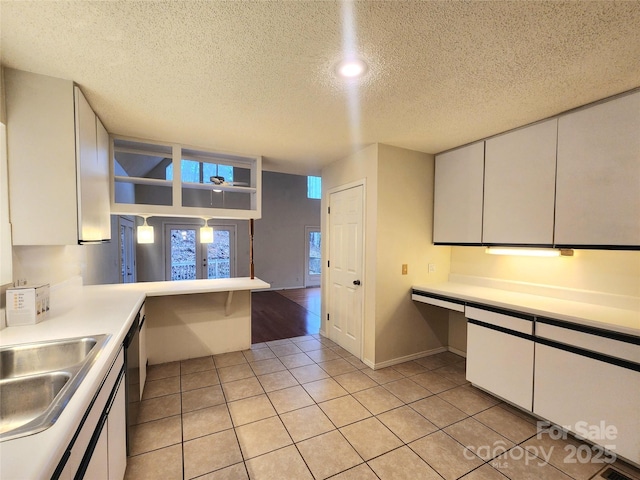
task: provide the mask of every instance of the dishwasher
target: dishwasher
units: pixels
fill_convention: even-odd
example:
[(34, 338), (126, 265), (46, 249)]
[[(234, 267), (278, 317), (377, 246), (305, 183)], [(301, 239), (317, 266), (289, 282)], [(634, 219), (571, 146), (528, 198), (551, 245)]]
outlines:
[(127, 451), (127, 455), (130, 455), (130, 447), (133, 427), (137, 422), (138, 413), (140, 405), (140, 361), (139, 356), (140, 340), (139, 336), (140, 318), (140, 313), (138, 313), (131, 327), (124, 340), (124, 357), (126, 373), (126, 398), (127, 402), (126, 411), (127, 435), (126, 434)]

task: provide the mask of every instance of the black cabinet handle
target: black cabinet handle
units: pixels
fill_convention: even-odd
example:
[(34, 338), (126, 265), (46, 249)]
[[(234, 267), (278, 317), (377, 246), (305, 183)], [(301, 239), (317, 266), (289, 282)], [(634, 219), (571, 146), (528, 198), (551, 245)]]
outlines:
[(361, 285), (361, 284), (360, 280), (354, 280), (353, 283), (353, 285)]

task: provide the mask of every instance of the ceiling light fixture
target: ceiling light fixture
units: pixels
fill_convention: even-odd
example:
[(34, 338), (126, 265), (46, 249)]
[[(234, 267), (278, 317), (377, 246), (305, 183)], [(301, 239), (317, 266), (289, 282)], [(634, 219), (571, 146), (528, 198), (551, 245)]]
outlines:
[(352, 59), (348, 60), (344, 60), (339, 63), (337, 67), (337, 71), (339, 75), (344, 78), (351, 79), (362, 77), (366, 73), (367, 69), (367, 64), (363, 60), (359, 59)]
[(147, 218), (145, 215), (143, 225), (137, 226), (137, 243), (142, 244), (150, 244), (154, 243), (154, 227), (147, 224)]
[(204, 226), (200, 228), (200, 243), (204, 244), (208, 244), (213, 243), (214, 239), (214, 232), (212, 227), (208, 226), (208, 222), (205, 218), (205, 224)]
[(501, 255), (521, 256), (538, 257), (548, 257), (569, 256), (573, 256), (573, 250), (569, 249), (533, 248), (505, 247), (488, 247), (485, 251), (486, 254)]

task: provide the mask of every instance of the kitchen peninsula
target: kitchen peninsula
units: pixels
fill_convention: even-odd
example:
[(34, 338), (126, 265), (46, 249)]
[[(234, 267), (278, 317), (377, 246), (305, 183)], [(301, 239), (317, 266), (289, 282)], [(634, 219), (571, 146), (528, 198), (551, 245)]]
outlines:
[[(119, 353), (126, 335), (143, 304), (147, 310), (149, 359), (154, 364), (153, 355), (160, 351), (187, 358), (249, 348), (251, 343), (251, 291), (270, 287), (267, 283), (258, 279), (243, 278), (83, 286), (75, 278), (63, 284), (52, 286), (50, 316), (40, 324), (6, 328), (0, 331), (0, 346), (92, 335), (105, 334), (112, 336), (96, 359), (92, 367), (54, 424), (40, 433), (5, 441), (0, 444), (0, 478), (51, 478), (64, 455), (102, 383)], [(157, 313), (161, 318), (153, 319)]]

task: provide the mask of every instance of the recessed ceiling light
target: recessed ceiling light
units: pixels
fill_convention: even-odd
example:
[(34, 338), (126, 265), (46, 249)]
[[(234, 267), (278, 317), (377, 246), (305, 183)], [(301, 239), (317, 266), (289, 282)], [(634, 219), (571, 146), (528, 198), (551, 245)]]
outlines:
[(354, 59), (350, 60), (345, 60), (339, 63), (337, 69), (338, 74), (342, 77), (351, 79), (361, 77), (367, 71), (367, 66), (365, 62), (359, 59)]

